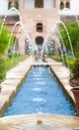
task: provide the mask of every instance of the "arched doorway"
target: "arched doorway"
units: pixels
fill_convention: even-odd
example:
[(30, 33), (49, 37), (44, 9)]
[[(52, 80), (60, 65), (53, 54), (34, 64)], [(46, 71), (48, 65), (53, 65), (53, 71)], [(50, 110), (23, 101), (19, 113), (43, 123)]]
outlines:
[(38, 50), (42, 50), (42, 46), (44, 41), (43, 37), (39, 36), (37, 37), (36, 37), (35, 41), (38, 48)]

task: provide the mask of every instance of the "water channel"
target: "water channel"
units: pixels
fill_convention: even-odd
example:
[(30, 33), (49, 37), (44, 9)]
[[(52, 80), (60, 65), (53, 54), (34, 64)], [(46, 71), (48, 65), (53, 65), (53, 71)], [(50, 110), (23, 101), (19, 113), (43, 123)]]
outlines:
[(25, 114), (44, 113), (57, 114), (72, 115), (76, 115), (76, 112), (73, 106), (68, 99), (64, 93), (61, 86), (58, 82), (54, 75), (51, 71), (49, 67), (39, 66), (35, 67), (32, 67), (32, 68), (25, 80), (22, 86), (19, 90), (16, 96), (13, 100), (12, 104), (10, 106), (4, 114), (4, 116), (14, 115)]

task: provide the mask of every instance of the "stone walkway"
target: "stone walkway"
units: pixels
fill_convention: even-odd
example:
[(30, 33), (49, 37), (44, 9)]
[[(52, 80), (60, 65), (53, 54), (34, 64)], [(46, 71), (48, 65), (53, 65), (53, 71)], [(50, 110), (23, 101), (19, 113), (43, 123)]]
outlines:
[(51, 68), (59, 81), (62, 85), (62, 86), (67, 94), (68, 94), (69, 98), (71, 99), (73, 104), (75, 105), (75, 100), (72, 92), (71, 91), (72, 88), (69, 83), (69, 79), (70, 73), (68, 68), (64, 66), (63, 65), (61, 62), (54, 61), (54, 60), (49, 59), (47, 60), (50, 64), (51, 63), (53, 64), (49, 66), (51, 66)]
[[(17, 66), (12, 69), (7, 73), (6, 79), (2, 84), (1, 83), (2, 89), (0, 93), (0, 114), (1, 112), (3, 113), (8, 106), (10, 102), (12, 97), (14, 97), (20, 84), (21, 84), (24, 79), (24, 78), (27, 74), (32, 65), (50, 65), (52, 70), (53, 70), (55, 74), (63, 86), (64, 88), (69, 94), (75, 104), (75, 102), (74, 97), (71, 91), (71, 88), (73, 87), (70, 86), (68, 81), (69, 77), (69, 72), (67, 68), (62, 65), (63, 64), (50, 59), (47, 59), (47, 62), (44, 63), (40, 62), (39, 64), (36, 62), (34, 62), (33, 58), (30, 58), (24, 61), (19, 63), (18, 66)], [(38, 114), (33, 115), (33, 114), (31, 115), (21, 115), (17, 116), (5, 117), (0, 118), (0, 130), (79, 130), (79, 118), (77, 117), (68, 116), (44, 114)]]

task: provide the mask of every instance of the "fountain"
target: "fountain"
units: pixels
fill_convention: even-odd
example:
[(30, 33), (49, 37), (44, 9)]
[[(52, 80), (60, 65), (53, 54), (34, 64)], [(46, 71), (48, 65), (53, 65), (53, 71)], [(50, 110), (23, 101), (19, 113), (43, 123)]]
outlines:
[(57, 43), (58, 48), (60, 48), (60, 51), (63, 63), (65, 64), (64, 61), (64, 59), (61, 47), (59, 46), (57, 37), (53, 35), (52, 34), (50, 35), (52, 39), (52, 35), (53, 37), (53, 41), (54, 39)]
[(10, 68), (12, 67), (14, 55), (15, 45), (14, 43), (13, 49), (11, 50), (13, 50), (11, 59)]
[[(63, 47), (66, 48), (65, 44), (63, 40), (63, 38), (61, 34), (57, 29), (56, 31), (59, 35), (60, 38), (62, 42)], [(69, 66), (67, 52), (66, 54), (66, 50), (64, 50), (65, 55), (68, 68), (70, 68)], [(69, 70), (70, 70), (71, 69), (69, 69)]]
[[(8, 43), (8, 50), (10, 46), (11, 38), (12, 38), (13, 31), (14, 32), (15, 28), (18, 24), (20, 24), (25, 33), (24, 34), (26, 35), (25, 29), (23, 25), (22, 22), (19, 21), (15, 23), (15, 24), (11, 32), (10, 38)], [(0, 30), (1, 31), (0, 33), (2, 32), (2, 29), (5, 22), (5, 18), (3, 23), (1, 27), (1, 30)], [(71, 45), (71, 40), (68, 34), (68, 36), (70, 42), (70, 45)], [(58, 39), (56, 37), (54, 37), (55, 40), (58, 41)], [(72, 46), (70, 46), (73, 52), (73, 49)], [(62, 58), (64, 63), (63, 55), (62, 55)], [(15, 50), (15, 46), (14, 46), (13, 50)], [(60, 50), (61, 51), (61, 54), (62, 54), (62, 50)], [(67, 32), (67, 29), (66, 29)], [(66, 33), (69, 34), (69, 33)], [(74, 56), (74, 54), (73, 55)], [(6, 17), (5, 17), (6, 18)], [(58, 43), (58, 42), (57, 42)], [(63, 43), (64, 44), (64, 43)], [(59, 46), (59, 45), (58, 45)]]
[(16, 22), (12, 29), (9, 40), (8, 45), (7, 54), (10, 46), (12, 36), (15, 29), (17, 25), (21, 25), (22, 28), (20, 29), (23, 29), (25, 35), (28, 39), (28, 36), (23, 24), (19, 21), (17, 22)]
[[(16, 8), (13, 7), (9, 9), (6, 14), (2, 22), (2, 24), (0, 30), (0, 35), (1, 35), (3, 28), (4, 25), (7, 17), (8, 15), (11, 11), (15, 11), (20, 17), (20, 21), (17, 21), (13, 27), (11, 32), (8, 44), (8, 47), (6, 53), (8, 53), (8, 52), (10, 45), (13, 33), (17, 25), (21, 25), (22, 28), (25, 34), (26, 38), (30, 38), (29, 37), (26, 30), (25, 29), (23, 23), (22, 17), (20, 13)], [(12, 56), (11, 65), (12, 65), (14, 53)], [(15, 46), (13, 49), (14, 51)], [(6, 54), (6, 55), (7, 55), (8, 54)]]
[[(23, 22), (22, 17), (19, 11), (14, 7), (13, 7), (9, 9), (6, 14), (3, 20), (0, 30), (0, 35), (1, 35), (3, 28), (4, 25), (7, 17), (8, 15), (11, 11), (15, 11), (20, 17), (20, 21), (16, 22), (13, 28), (12, 29), (9, 40), (8, 45), (7, 54), (10, 46), (11, 39), (15, 28), (19, 23), (22, 27), (23, 30), (23, 27), (25, 32), (27, 35), (27, 33), (23, 25)], [(27, 37), (27, 36), (26, 35), (26, 37)]]
[(79, 21), (77, 16), (75, 16), (76, 21), (78, 26), (79, 26)]
[(13, 7), (9, 9), (6, 14), (3, 20), (0, 30), (0, 35), (1, 35), (3, 27), (5, 23), (7, 17), (10, 11), (11, 13), (12, 9), (14, 11), (20, 16), (21, 21), (24, 21), (22, 19), (22, 15), (21, 17), (20, 12), (15, 8)]
[[(64, 51), (65, 56), (67, 65), (70, 71), (70, 67), (68, 61), (68, 55), (67, 57), (65, 42), (64, 44), (63, 38), (60, 32), (60, 30), (59, 32), (56, 28), (57, 22), (51, 30), (51, 34), (54, 35), (56, 33), (54, 32), (55, 30), (58, 34), (62, 42), (63, 47), (65, 48)], [(72, 45), (69, 33), (65, 25), (63, 25), (66, 31), (70, 45), (72, 51), (72, 55), (74, 59), (74, 57), (73, 49)], [(62, 53), (62, 49), (60, 48), (61, 55), (63, 63), (65, 64), (65, 60), (63, 54)], [(52, 34), (53, 31), (54, 34)], [(63, 21), (62, 23), (64, 24)], [(52, 36), (51, 35), (51, 37), (52, 37)], [(47, 40), (47, 39), (46, 38), (46, 40)]]
[[(21, 26), (18, 30), (16, 36), (16, 38), (18, 34), (22, 29), (24, 31), (24, 35), (27, 39), (28, 37), (27, 33), (26, 35), (27, 31), (25, 34), (25, 30), (23, 24), (21, 22), (17, 22), (13, 28), (12, 32), (10, 36), (8, 47), (9, 50), (11, 39), (12, 35), (15, 28), (17, 24), (20, 24)], [(12, 66), (14, 54), (15, 49), (16, 45), (16, 39), (15, 42), (13, 49), (13, 53), (11, 62), (11, 66)], [(18, 52), (17, 55), (18, 57)]]
[[(59, 47), (60, 49), (62, 60), (65, 65), (65, 63), (63, 53), (61, 47)], [(56, 37), (55, 39), (58, 41), (58, 39)], [(58, 46), (60, 45), (58, 44), (57, 44)], [(57, 41), (57, 43), (58, 43), (58, 42)]]
[(61, 23), (63, 26), (65, 30), (68, 37), (69, 42), (72, 55), (73, 58), (75, 58), (75, 57), (72, 45), (71, 39), (67, 28), (63, 21), (59, 20), (61, 21), (57, 21), (57, 23), (55, 24), (57, 24)]
[(6, 50), (9, 50), (11, 39), (14, 31), (17, 25), (19, 25), (20, 24), (23, 28), (23, 24), (19, 21), (17, 22), (16, 22), (12, 29), (9, 40), (8, 45), (8, 49)]

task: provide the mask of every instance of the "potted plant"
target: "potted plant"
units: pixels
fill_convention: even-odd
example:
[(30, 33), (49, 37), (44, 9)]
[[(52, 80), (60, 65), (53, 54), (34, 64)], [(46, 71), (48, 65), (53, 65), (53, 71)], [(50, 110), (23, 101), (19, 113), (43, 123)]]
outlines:
[(70, 77), (70, 85), (73, 87), (71, 91), (73, 92), (75, 100), (77, 113), (78, 117), (79, 115), (79, 59), (77, 56), (71, 68)]
[(74, 87), (74, 89), (73, 87), (71, 91), (73, 92), (75, 100), (77, 113), (77, 116), (79, 116), (79, 87)]

